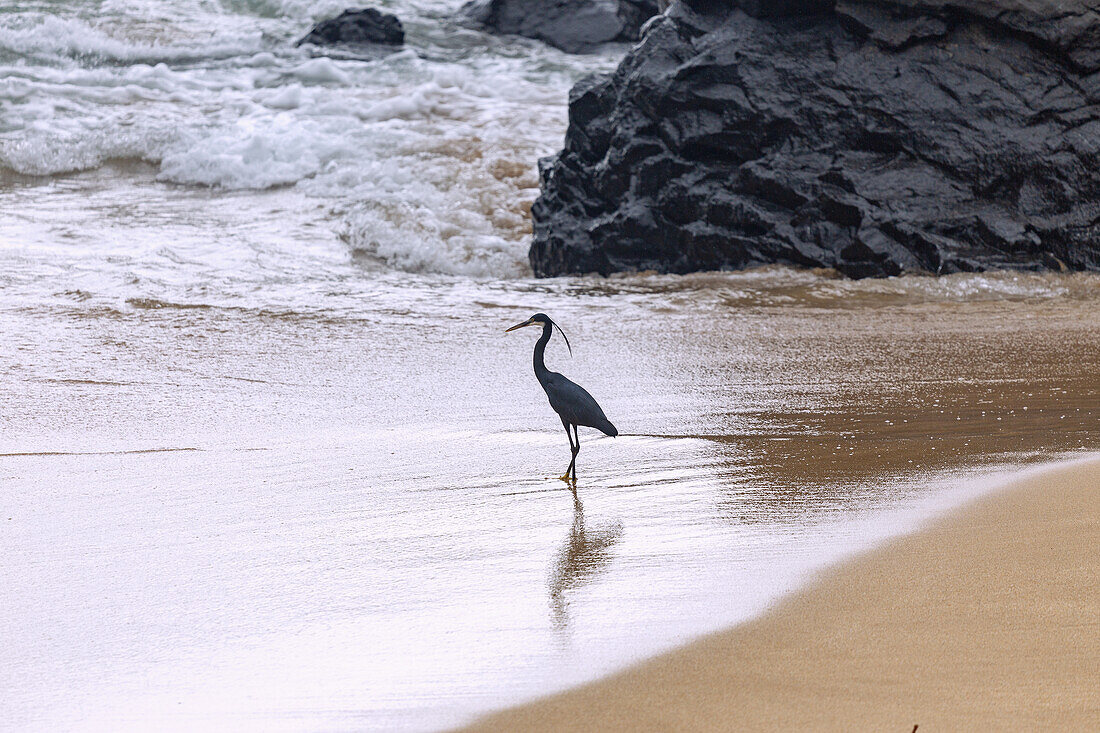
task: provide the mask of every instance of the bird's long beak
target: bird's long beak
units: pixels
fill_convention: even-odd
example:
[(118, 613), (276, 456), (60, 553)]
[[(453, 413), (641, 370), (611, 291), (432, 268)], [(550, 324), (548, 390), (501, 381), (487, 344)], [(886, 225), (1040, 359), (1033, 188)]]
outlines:
[(518, 324), (506, 329), (505, 333), (513, 331), (526, 326), (532, 325), (534, 322), (531, 318), (526, 321)]

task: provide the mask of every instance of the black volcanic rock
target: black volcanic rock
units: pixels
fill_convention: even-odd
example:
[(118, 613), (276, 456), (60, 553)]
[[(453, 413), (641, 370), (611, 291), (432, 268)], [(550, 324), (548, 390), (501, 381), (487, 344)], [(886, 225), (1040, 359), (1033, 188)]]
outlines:
[(745, 267), (773, 262), (834, 268), (855, 278), (916, 271), (943, 273), (1000, 268), (1100, 269), (1100, 14), (1083, 0), (776, 0), (682, 0), (655, 21), (614, 74), (589, 76), (573, 87), (564, 149), (540, 162), (542, 194), (532, 207), (535, 235), (529, 257), (536, 275), (654, 269), (669, 272)]
[(396, 16), (384, 13), (372, 8), (358, 10), (352, 9), (345, 10), (341, 15), (315, 24), (308, 34), (298, 41), (296, 45), (308, 43), (319, 45), (347, 44), (352, 45), (378, 44), (385, 45), (402, 45), (404, 41), (404, 32), (401, 22)]
[(519, 35), (540, 40), (571, 53), (590, 52), (600, 45), (611, 41), (637, 41), (642, 25), (658, 12), (657, 0), (473, 0), (463, 7), (463, 15), (473, 22), (499, 33)]

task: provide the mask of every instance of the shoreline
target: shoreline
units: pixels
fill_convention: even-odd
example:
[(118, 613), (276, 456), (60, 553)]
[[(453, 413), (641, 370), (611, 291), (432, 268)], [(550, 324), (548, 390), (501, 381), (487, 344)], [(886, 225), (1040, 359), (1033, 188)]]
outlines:
[(464, 730), (562, 730), (865, 729), (910, 731), (916, 725), (930, 729), (1086, 729), (1100, 726), (1100, 587), (1097, 582), (1100, 548), (1100, 456), (1091, 456), (1024, 470), (907, 533), (820, 571), (805, 585), (754, 618), (585, 685), (478, 718)]

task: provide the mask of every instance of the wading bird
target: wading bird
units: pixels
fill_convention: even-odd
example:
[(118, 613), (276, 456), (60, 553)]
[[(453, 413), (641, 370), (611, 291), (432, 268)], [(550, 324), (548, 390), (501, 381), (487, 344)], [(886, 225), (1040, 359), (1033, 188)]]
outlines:
[(524, 322), (508, 328), (507, 332), (531, 325), (542, 324), (543, 331), (534, 348), (533, 361), (535, 375), (546, 393), (551, 406), (561, 419), (569, 441), (572, 457), (566, 472), (560, 478), (565, 481), (576, 481), (576, 459), (580, 449), (578, 426), (585, 426), (595, 428), (612, 437), (617, 436), (618, 432), (591, 395), (580, 386), (560, 374), (547, 369), (544, 362), (545, 348), (552, 335), (553, 328), (557, 327), (571, 352), (571, 347), (563, 331), (546, 314), (538, 313)]

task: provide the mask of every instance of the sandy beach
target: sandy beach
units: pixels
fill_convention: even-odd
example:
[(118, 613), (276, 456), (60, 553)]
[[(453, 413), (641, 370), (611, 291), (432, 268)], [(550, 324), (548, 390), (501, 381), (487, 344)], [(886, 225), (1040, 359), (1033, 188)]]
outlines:
[[(0, 732), (434, 733), (477, 722), (496, 730), (728, 729), (1015, 730), (1085, 728), (1097, 685), (1096, 463), (1037, 481), (1031, 471), (1100, 454), (1100, 261), (1094, 212), (1100, 185), (1100, 18), (1040, 0), (988, 19), (976, 0), (881, 14), (868, 3), (782, 3), (814, 12), (751, 20), (728, 3), (701, 2), (723, 16), (648, 21), (653, 43), (627, 39), (579, 52), (472, 23), (458, 0), (388, 0), (377, 5), (405, 28), (403, 47), (298, 43), (347, 7), (333, 0), (109, 1), (8, 2), (0, 13), (0, 562)], [(575, 490), (560, 480), (573, 451), (532, 362), (538, 332), (506, 328), (544, 312), (561, 328), (545, 348), (545, 365), (587, 391), (619, 434), (580, 427)], [(491, 0), (491, 5), (566, 14), (589, 39), (657, 7), (641, 0)], [(957, 513), (970, 500), (999, 493), (1003, 498)], [(1004, 493), (1011, 476), (1035, 485)]]
[[(0, 318), (14, 348), (0, 353), (0, 481), (6, 485), (0, 553), (18, 559), (0, 568), (0, 632), (11, 641), (0, 674), (7, 726), (23, 731), (94, 730), (434, 731), (581, 686), (757, 617), (831, 567), (924, 526), (1016, 470), (1092, 453), (1100, 446), (1100, 363), (1095, 346), (1100, 280), (1090, 276), (990, 275), (862, 281), (776, 268), (744, 273), (479, 284), (389, 275), (369, 281), (338, 269), (325, 276), (350, 293), (319, 298), (299, 286), (263, 291), (245, 307), (227, 296), (117, 300), (106, 294), (71, 301), (48, 276), (0, 292)], [(769, 624), (658, 668), (654, 694), (620, 721), (749, 722), (752, 713), (784, 728), (829, 706), (806, 690), (853, 660), (862, 680), (901, 680), (877, 693), (837, 681), (838, 700), (858, 699), (893, 722), (931, 724), (928, 705), (901, 685), (926, 679), (929, 700), (971, 672), (919, 647), (902, 647), (897, 629), (958, 629), (962, 639), (982, 637), (941, 616), (940, 598), (970, 598), (921, 560), (842, 590)], [(589, 388), (623, 432), (615, 439), (583, 434), (577, 502), (559, 479), (569, 450), (531, 368), (532, 340), (503, 330), (538, 311), (552, 313), (568, 331), (576, 358), (556, 339), (547, 361)], [(1034, 582), (1033, 552), (990, 551), (988, 557), (1012, 558), (992, 575), (1011, 588)], [(884, 672), (850, 650), (850, 629), (884, 630), (879, 651), (899, 669)], [(1074, 666), (1073, 657), (1015, 651), (980, 679), (1009, 679), (1039, 658)], [(1015, 523), (1068, 505), (1062, 498), (1034, 509), (1022, 505)], [(991, 601), (979, 613), (996, 626), (1003, 603)], [(954, 548), (960, 574), (980, 563)], [(625, 679), (622, 700), (650, 688)], [(1061, 540), (1056, 547), (1077, 562), (1085, 553)], [(611, 693), (600, 715), (626, 710)], [(788, 697), (759, 690), (780, 684)]]
[(1100, 461), (1095, 458), (1027, 472), (1007, 486), (914, 534), (821, 575), (809, 589), (794, 595), (757, 620), (717, 634), (593, 684), (482, 719), (470, 730), (896, 730), (1095, 730), (1100, 724), (1100, 487)]

